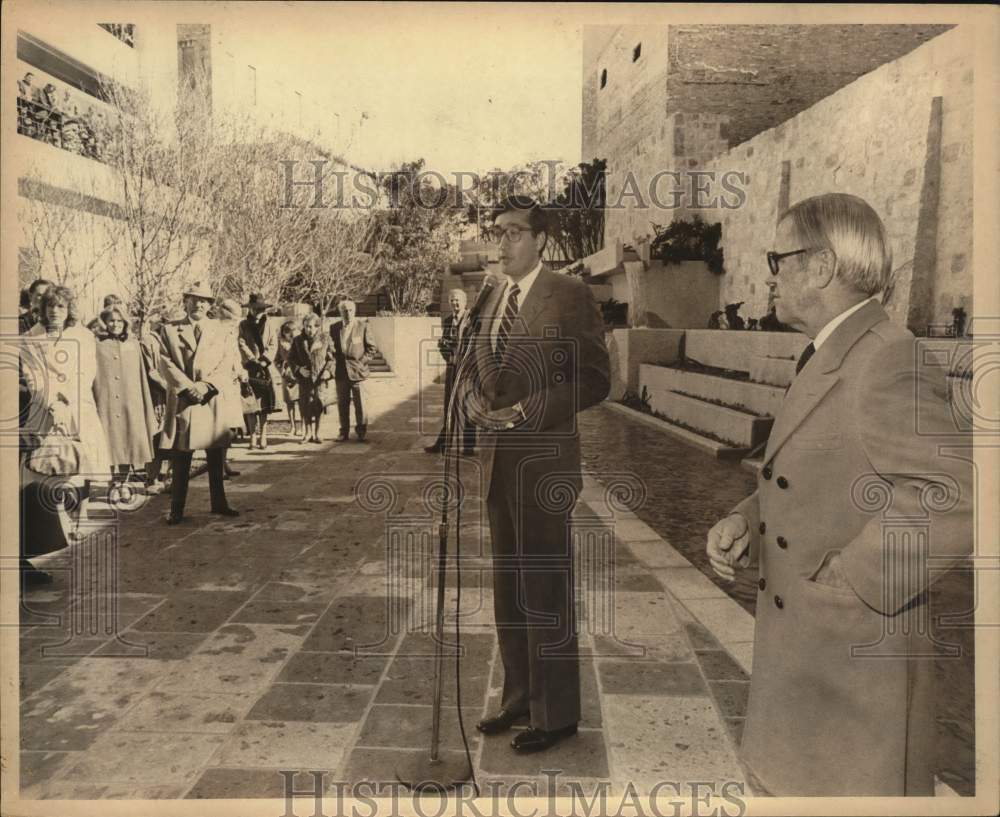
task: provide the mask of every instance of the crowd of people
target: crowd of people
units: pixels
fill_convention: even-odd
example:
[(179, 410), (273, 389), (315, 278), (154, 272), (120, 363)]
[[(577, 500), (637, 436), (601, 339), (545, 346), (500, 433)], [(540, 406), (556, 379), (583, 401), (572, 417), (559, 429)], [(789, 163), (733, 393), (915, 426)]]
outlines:
[(35, 75), (29, 71), (18, 81), (17, 118), (17, 132), (81, 155), (100, 160), (107, 145), (107, 128), (103, 112), (92, 105), (83, 108), (79, 99), (66, 88), (61, 93), (56, 85), (50, 82), (42, 86), (35, 85)]
[[(159, 494), (169, 489), (171, 500), (166, 524), (182, 523), (194, 451), (206, 451), (212, 513), (238, 516), (226, 499), (224, 481), (240, 474), (227, 463), (226, 452), (235, 440), (246, 439), (250, 449), (267, 450), (269, 419), (287, 408), (291, 434), (301, 444), (322, 443), (322, 419), (336, 404), (339, 423), (338, 443), (350, 439), (352, 404), (357, 441), (366, 441), (367, 423), (360, 384), (368, 375), (368, 362), (376, 353), (366, 322), (356, 319), (356, 304), (346, 299), (338, 305), (340, 319), (325, 332), (322, 317), (312, 312), (299, 319), (271, 314), (275, 306), (256, 293), (244, 305), (232, 298), (218, 298), (201, 282), (186, 289), (182, 306), (166, 314), (148, 317), (141, 329), (118, 296), (106, 295), (100, 314), (83, 326), (73, 290), (39, 278), (22, 294), (21, 335), (21, 452), (22, 474), (22, 569), (27, 581), (47, 582), (47, 575), (32, 568), (28, 559), (66, 545), (41, 532), (63, 529), (70, 541), (84, 519), (92, 484), (108, 483), (110, 492)], [(45, 509), (35, 496), (53, 475), (72, 488), (72, 500)], [(47, 517), (61, 515), (59, 526)]]

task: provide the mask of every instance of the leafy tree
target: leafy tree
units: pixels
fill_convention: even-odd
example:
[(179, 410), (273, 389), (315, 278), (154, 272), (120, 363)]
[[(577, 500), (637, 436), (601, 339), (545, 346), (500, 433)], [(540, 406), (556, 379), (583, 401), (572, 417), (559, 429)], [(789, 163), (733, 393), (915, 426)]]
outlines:
[(388, 201), (387, 208), (379, 212), (380, 257), (374, 267), (372, 278), (373, 289), (383, 289), (395, 314), (424, 314), (428, 304), (432, 302), (443, 271), (448, 264), (457, 260), (460, 237), (466, 223), (466, 212), (461, 198), (453, 186), (438, 187), (423, 173), (424, 159), (406, 163), (382, 179), (382, 188)]

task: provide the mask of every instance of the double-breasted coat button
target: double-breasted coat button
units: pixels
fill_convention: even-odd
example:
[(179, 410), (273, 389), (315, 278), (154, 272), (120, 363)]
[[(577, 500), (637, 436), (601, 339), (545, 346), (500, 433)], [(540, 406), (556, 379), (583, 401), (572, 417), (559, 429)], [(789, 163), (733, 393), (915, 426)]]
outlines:
[(771, 480), (773, 472), (770, 465), (763, 467), (761, 474), (765, 480)]
[(783, 476), (779, 476), (776, 481), (779, 488), (783, 489), (787, 489), (789, 484), (787, 479)]
[(787, 539), (782, 536), (778, 536), (776, 540), (779, 547), (783, 549), (786, 549), (788, 545)]
[(760, 591), (764, 591), (766, 587), (766, 582), (765, 578), (761, 577), (759, 580), (758, 584)]
[(783, 609), (784, 605), (783, 599), (780, 596), (776, 595), (774, 597), (774, 602), (775, 606), (779, 609)]
[(762, 521), (759, 525), (759, 533), (762, 535), (766, 533), (766, 523)]

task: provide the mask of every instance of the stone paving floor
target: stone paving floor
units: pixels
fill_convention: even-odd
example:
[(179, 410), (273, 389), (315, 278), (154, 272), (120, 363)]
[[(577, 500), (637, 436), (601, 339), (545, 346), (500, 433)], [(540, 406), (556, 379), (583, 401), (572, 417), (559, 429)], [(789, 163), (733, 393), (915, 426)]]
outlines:
[[(397, 770), (428, 752), (432, 694), (433, 554), (437, 545), (434, 483), (439, 483), (442, 459), (424, 454), (426, 423), (410, 423), (415, 407), (404, 404), (374, 422), (369, 444), (306, 446), (284, 441), (263, 452), (237, 452), (241, 475), (226, 486), (242, 517), (224, 521), (208, 514), (206, 477), (192, 481), (187, 523), (167, 528), (159, 521), (168, 501), (162, 496), (120, 517), (100, 546), (118, 567), (102, 596), (80, 595), (96, 544), (65, 551), (47, 562), (58, 582), (25, 595), (21, 626), (21, 784), (26, 798), (215, 798), (283, 796), (282, 770), (327, 770), (329, 781), (395, 781)], [(659, 779), (745, 781), (733, 749), (746, 701), (747, 672), (665, 587), (662, 573), (681, 562), (647, 535), (633, 547), (598, 485), (590, 481), (576, 523), (597, 578), (580, 592), (583, 716), (579, 734), (542, 756), (520, 757), (511, 752), (508, 736), (482, 738), (473, 723), (497, 705), (502, 676), (493, 626), (488, 542), (473, 460), (462, 460), (468, 492), (462, 504), (462, 577), (448, 573), (449, 611), (461, 586), (461, 712), (480, 785), (544, 784), (542, 770), (560, 770), (559, 785), (652, 787)], [(443, 752), (462, 752), (452, 656), (445, 670), (441, 737)], [(423, 395), (423, 410), (441, 411)]]
[[(427, 756), (432, 708), (432, 641), (441, 459), (423, 453), (441, 409), (439, 386), (419, 400), (433, 420), (413, 422), (416, 400), (394, 407), (373, 422), (368, 444), (305, 446), (279, 440), (265, 452), (234, 452), (241, 475), (226, 486), (242, 517), (227, 521), (209, 515), (206, 478), (192, 481), (186, 524), (163, 527), (166, 496), (119, 516), (107, 536), (53, 556), (44, 566), (57, 574), (56, 584), (24, 595), (20, 627), (20, 775), (23, 797), (45, 799), (259, 798), (284, 796), (283, 770), (323, 770), (329, 792), (337, 782), (394, 781), (400, 770)], [(519, 757), (509, 747), (510, 735), (483, 738), (473, 724), (498, 704), (502, 675), (493, 626), (488, 533), (473, 460), (463, 459), (461, 521), (462, 571), (447, 574), (448, 634), (453, 633), (456, 595), (461, 592), (461, 715), (479, 785), (533, 785), (542, 793), (556, 770), (560, 794), (574, 785), (589, 793), (605, 782), (615, 794), (630, 784), (642, 793), (661, 781), (707, 781), (752, 787), (736, 756), (752, 660), (753, 618), (636, 514), (641, 491), (625, 472), (603, 485), (589, 477), (574, 518), (578, 563), (583, 716), (578, 735), (542, 755)], [(463, 756), (453, 654), (445, 665), (441, 736), (443, 756)], [(599, 407), (586, 415), (585, 424), (604, 421)], [(311, 788), (314, 782), (298, 774), (295, 788)]]

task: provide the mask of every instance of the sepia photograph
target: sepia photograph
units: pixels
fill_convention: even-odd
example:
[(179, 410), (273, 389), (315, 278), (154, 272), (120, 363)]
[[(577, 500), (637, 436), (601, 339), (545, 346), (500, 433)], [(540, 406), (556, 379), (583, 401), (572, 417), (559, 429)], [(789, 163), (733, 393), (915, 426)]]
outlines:
[(996, 814), (1000, 809), (1000, 531), (1000, 309), (997, 122), (1000, 15), (994, 5), (894, 5), (58, 0), (10, 0), (2, 5), (2, 241), (0, 245), (0, 750), (4, 817), (111, 814), (300, 817), (813, 814)]

